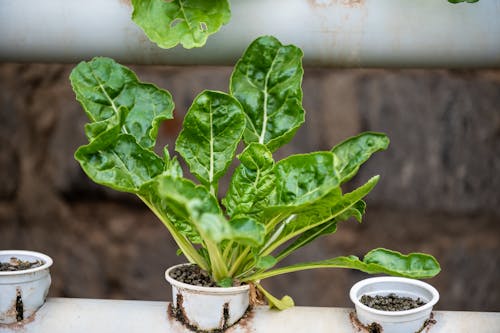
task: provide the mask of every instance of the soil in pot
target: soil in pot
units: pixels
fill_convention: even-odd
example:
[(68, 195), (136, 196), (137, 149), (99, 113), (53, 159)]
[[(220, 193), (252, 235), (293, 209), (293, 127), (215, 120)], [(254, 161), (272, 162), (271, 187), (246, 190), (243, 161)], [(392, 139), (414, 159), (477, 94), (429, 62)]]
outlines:
[(183, 265), (185, 266), (180, 266), (174, 269), (170, 272), (170, 277), (180, 282), (196, 286), (209, 287), (217, 287), (216, 281), (213, 281), (209, 274), (196, 265)]
[(5, 271), (20, 271), (38, 267), (43, 266), (44, 262), (40, 260), (37, 260), (33, 262), (28, 261), (24, 261), (15, 257), (11, 257), (9, 262), (0, 262), (0, 272)]
[(369, 307), (377, 310), (386, 311), (404, 311), (413, 309), (417, 308), (426, 304), (426, 303), (419, 298), (415, 299), (408, 297), (402, 297), (392, 293), (391, 294), (384, 296), (377, 295), (373, 296), (368, 295), (364, 295), (360, 298), (360, 302)]

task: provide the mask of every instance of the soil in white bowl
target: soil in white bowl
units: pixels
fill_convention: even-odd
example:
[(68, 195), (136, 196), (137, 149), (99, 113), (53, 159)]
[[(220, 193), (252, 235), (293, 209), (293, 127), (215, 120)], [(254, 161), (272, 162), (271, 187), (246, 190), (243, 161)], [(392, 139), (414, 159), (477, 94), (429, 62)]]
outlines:
[(378, 295), (372, 296), (368, 295), (364, 295), (360, 298), (360, 302), (369, 307), (377, 310), (386, 311), (404, 311), (413, 309), (417, 308), (426, 304), (426, 303), (419, 298), (415, 299), (408, 297), (403, 297), (392, 293), (385, 296)]
[(32, 262), (30, 261), (24, 261), (15, 257), (11, 257), (9, 262), (0, 262), (0, 272), (19, 271), (27, 270), (30, 269), (42, 266), (45, 263), (41, 260), (37, 260)]
[(185, 283), (190, 285), (206, 287), (217, 287), (217, 285), (206, 271), (202, 270), (199, 266), (195, 265), (182, 265), (184, 266), (179, 266), (174, 269), (169, 273), (170, 277), (180, 282)]

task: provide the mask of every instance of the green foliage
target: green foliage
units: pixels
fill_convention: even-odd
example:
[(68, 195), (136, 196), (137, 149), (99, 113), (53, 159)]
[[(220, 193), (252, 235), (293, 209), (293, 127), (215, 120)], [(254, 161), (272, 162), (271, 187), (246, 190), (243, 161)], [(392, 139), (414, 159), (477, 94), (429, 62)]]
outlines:
[[(154, 149), (160, 121), (172, 118), (173, 103), (170, 94), (152, 85), (139, 82), (134, 73), (110, 59), (98, 58), (77, 65), (70, 76), (73, 88), (90, 121), (85, 128), (89, 143), (76, 150), (75, 157), (89, 177), (97, 183), (119, 190), (136, 194), (157, 216), (168, 229), (186, 258), (209, 272), (220, 286), (229, 286), (234, 279), (254, 284), (266, 297), (272, 307), (283, 309), (294, 304), (289, 296), (277, 299), (262, 288), (259, 281), (265, 278), (299, 270), (330, 267), (352, 268), (371, 273), (380, 273), (417, 278), (427, 278), (436, 275), (440, 269), (436, 260), (430, 255), (415, 253), (407, 255), (384, 249), (372, 250), (361, 260), (354, 255), (276, 268), (285, 257), (320, 237), (335, 233), (340, 223), (352, 217), (360, 222), (367, 206), (363, 200), (378, 182), (379, 176), (372, 177), (364, 185), (344, 194), (340, 186), (352, 178), (373, 153), (387, 148), (390, 140), (382, 133), (366, 132), (345, 140), (330, 150), (290, 156), (275, 162), (272, 152), (290, 140), (304, 119), (301, 86), (302, 74), (301, 51), (293, 46), (283, 46), (276, 38), (265, 36), (253, 42), (238, 63), (231, 78), (231, 94), (206, 90), (198, 95), (187, 113), (175, 147), (200, 184), (185, 178), (176, 157), (171, 157), (167, 147), (163, 151), (163, 157), (158, 156)], [(233, 172), (227, 194), (218, 202), (218, 182), (227, 171), (240, 144), (245, 146), (238, 156), (239, 164)]]
[(185, 48), (201, 47), (206, 43), (208, 36), (218, 31), (221, 27), (229, 21), (231, 14), (228, 0), (173, 0), (169, 1), (161, 0), (132, 0), (132, 4), (134, 8), (132, 16), (133, 21), (144, 30), (149, 39), (157, 44), (160, 48), (172, 48), (180, 43)]

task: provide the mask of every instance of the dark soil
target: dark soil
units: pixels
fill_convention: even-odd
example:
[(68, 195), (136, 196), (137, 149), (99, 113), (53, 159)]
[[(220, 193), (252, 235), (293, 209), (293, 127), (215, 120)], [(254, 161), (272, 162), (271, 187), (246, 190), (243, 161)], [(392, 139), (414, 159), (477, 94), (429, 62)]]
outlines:
[(414, 309), (426, 304), (419, 297), (416, 300), (409, 297), (401, 297), (392, 293), (386, 296), (381, 296), (377, 295), (374, 297), (367, 295), (363, 295), (360, 300), (363, 304), (371, 308), (384, 311), (401, 311)]
[(38, 267), (42, 266), (44, 264), (43, 261), (39, 260), (33, 262), (21, 260), (15, 257), (11, 257), (9, 262), (0, 262), (0, 271), (20, 271)]
[(217, 287), (217, 284), (212, 279), (208, 273), (195, 265), (183, 265), (185, 266), (180, 266), (170, 272), (170, 277), (180, 282), (196, 286), (211, 287)]

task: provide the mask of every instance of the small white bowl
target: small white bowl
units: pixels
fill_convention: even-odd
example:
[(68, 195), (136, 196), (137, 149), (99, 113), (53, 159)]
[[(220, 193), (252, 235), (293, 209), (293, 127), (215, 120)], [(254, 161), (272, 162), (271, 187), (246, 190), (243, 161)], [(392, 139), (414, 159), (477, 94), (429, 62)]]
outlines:
[[(168, 268), (165, 273), (165, 277), (172, 287), (172, 307), (180, 311), (183, 315), (186, 322), (195, 328), (208, 331), (224, 329), (232, 325), (240, 319), (246, 312), (249, 306), (249, 301), (250, 285), (245, 285), (225, 288), (219, 287), (204, 287), (191, 285), (180, 282), (174, 279), (170, 276), (170, 272), (178, 267), (191, 264), (182, 264)], [(181, 310), (176, 308), (181, 306)]]
[(0, 324), (10, 324), (20, 320), (20, 318), (27, 319), (44, 304), (51, 282), (49, 267), (53, 264), (53, 260), (45, 254), (33, 251), (15, 250), (2, 250), (0, 253), (0, 262), (8, 262), (12, 256), (21, 260), (32, 262), (38, 260), (42, 261), (43, 265), (37, 267), (19, 271), (4, 271), (0, 272)]
[[(366, 279), (358, 282), (350, 289), (350, 297), (355, 306), (357, 317), (362, 324), (368, 326), (373, 323), (378, 323), (383, 329), (383, 333), (402, 333), (415, 332), (419, 331), (430, 317), (433, 306), (439, 301), (439, 294), (437, 290), (429, 284), (418, 280), (398, 277), (376, 277)], [(360, 299), (363, 295), (376, 296), (374, 295), (386, 296), (390, 294), (395, 294), (401, 297), (410, 297), (414, 299), (419, 298), (427, 304), (414, 309), (402, 311), (384, 311), (371, 308), (361, 303)]]

